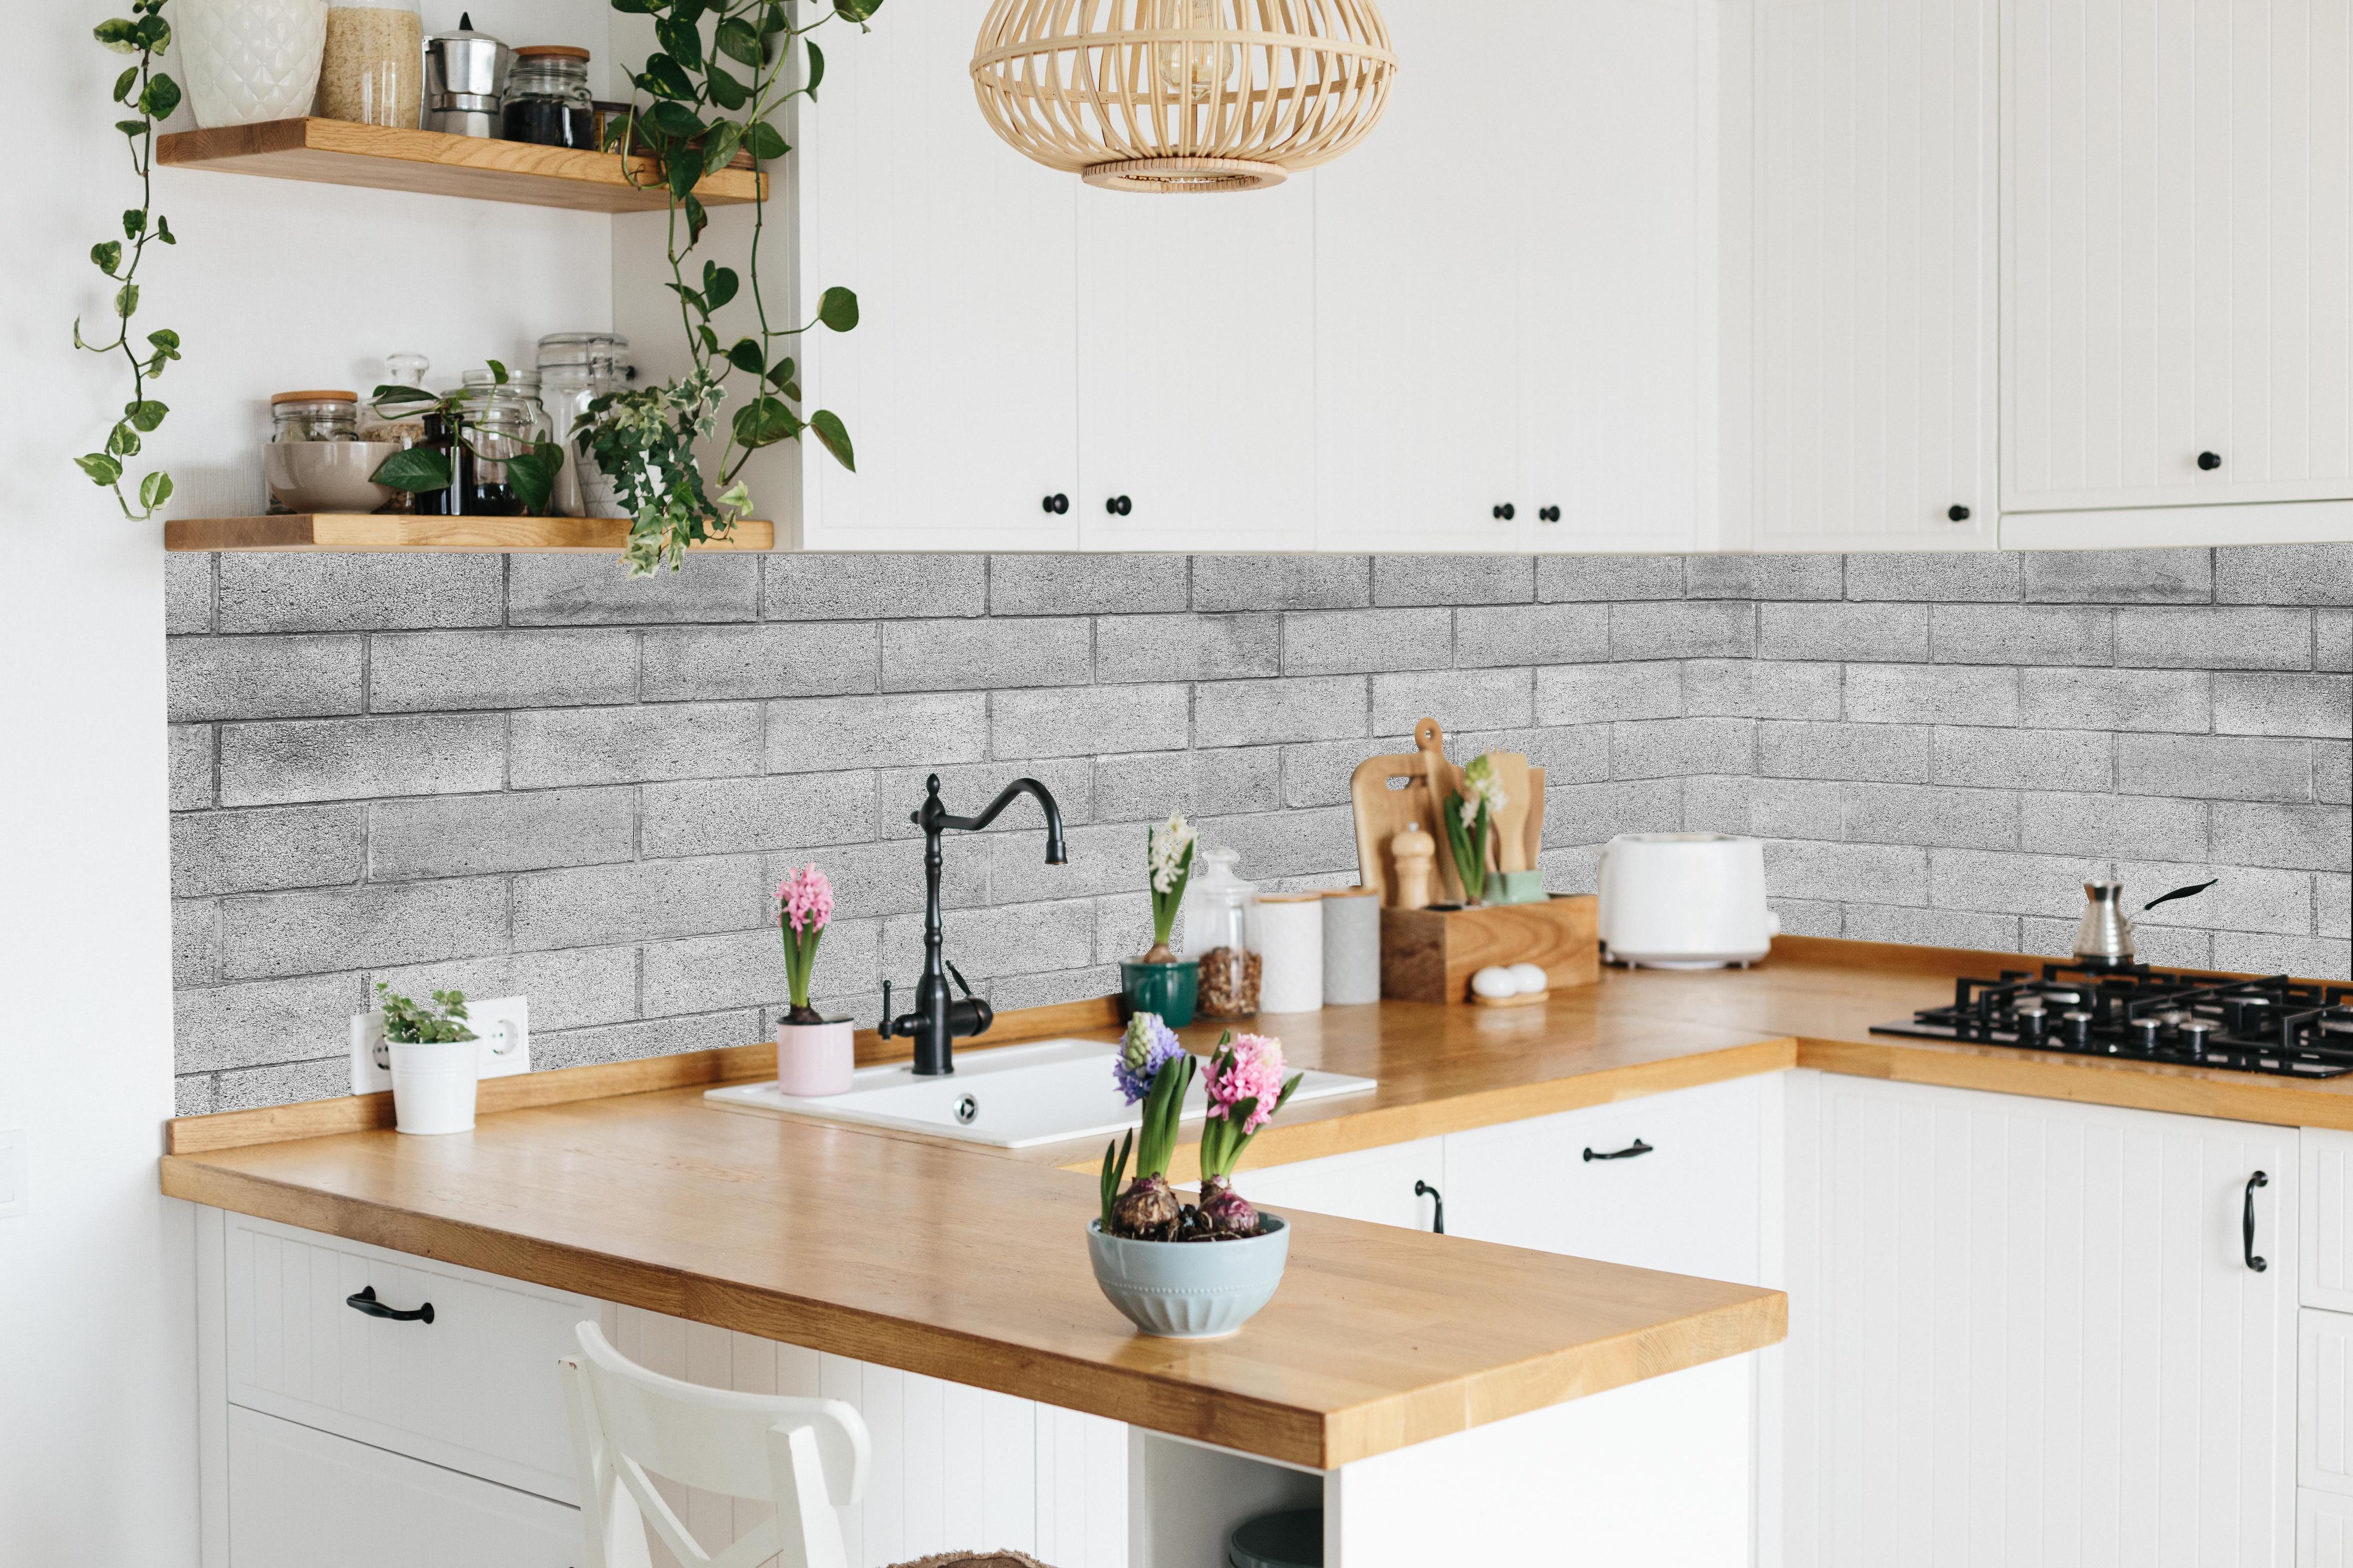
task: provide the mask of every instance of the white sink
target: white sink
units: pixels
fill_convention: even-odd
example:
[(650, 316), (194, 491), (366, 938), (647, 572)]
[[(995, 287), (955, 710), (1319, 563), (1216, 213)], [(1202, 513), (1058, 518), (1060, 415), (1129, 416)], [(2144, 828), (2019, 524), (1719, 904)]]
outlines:
[[(921, 1131), (997, 1147), (1018, 1149), (1087, 1137), (1106, 1137), (1140, 1125), (1142, 1106), (1127, 1106), (1113, 1078), (1114, 1044), (1065, 1039), (978, 1050), (957, 1050), (953, 1075), (922, 1079), (904, 1063), (859, 1069), (850, 1091), (817, 1099), (784, 1095), (774, 1081), (707, 1090), (709, 1100), (842, 1121)], [(1309, 1070), (1291, 1103), (1369, 1091), (1377, 1085), (1372, 1079)], [(1183, 1111), (1187, 1121), (1206, 1115), (1206, 1088), (1198, 1074)]]

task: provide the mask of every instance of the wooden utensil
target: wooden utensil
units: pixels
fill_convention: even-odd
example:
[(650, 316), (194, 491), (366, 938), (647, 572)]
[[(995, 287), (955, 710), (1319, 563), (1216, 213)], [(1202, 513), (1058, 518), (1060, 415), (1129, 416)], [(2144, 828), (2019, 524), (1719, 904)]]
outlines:
[[(1439, 842), (1438, 873), (1430, 891), (1438, 898), (1459, 898), (1459, 887), (1449, 892), (1451, 864), (1430, 784), (1432, 776), (1426, 752), (1418, 748), (1414, 752), (1377, 755), (1367, 759), (1354, 771), (1350, 785), (1359, 859), (1359, 884), (1379, 894), (1383, 906), (1395, 907), (1398, 881), (1389, 846), (1396, 835), (1410, 826), (1418, 826)], [(1424, 721), (1434, 735), (1436, 722)]]
[(1531, 805), (1530, 771), (1525, 754), (1499, 752), (1489, 754), (1490, 765), (1505, 793), (1505, 805), (1494, 818), (1496, 870), (1506, 873), (1534, 870), (1535, 863), (1528, 854), (1525, 830)]
[(1527, 868), (1535, 868), (1539, 866), (1542, 845), (1546, 770), (1532, 766), (1528, 771), (1530, 809), (1524, 826), (1524, 852)]

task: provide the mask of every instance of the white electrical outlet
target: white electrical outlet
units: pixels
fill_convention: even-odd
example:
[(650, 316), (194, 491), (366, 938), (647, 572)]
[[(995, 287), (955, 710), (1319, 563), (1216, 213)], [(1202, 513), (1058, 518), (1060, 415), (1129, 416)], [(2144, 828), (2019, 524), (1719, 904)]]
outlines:
[(0, 1219), (25, 1215), (28, 1208), (27, 1136), (23, 1130), (0, 1130)]
[[(468, 1002), (468, 1022), (477, 1037), (477, 1078), (487, 1079), (522, 1074), (530, 1071), (528, 1001), (521, 996)], [(389, 1091), (392, 1085), (382, 1014), (374, 1011), (353, 1017), (350, 1045), (352, 1094)]]

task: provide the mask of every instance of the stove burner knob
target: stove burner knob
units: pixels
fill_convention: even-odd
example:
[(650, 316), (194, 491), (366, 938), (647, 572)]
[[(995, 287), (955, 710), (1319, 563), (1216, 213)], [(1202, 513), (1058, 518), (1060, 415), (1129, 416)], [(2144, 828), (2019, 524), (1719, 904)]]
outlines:
[(2129, 1029), (2132, 1044), (2139, 1050), (2153, 1053), (2158, 1049), (2161, 1026), (2156, 1018), (2140, 1018), (2130, 1021)]
[(2179, 1026), (2184, 1047), (2194, 1057), (2201, 1057), (2217, 1026), (2210, 1020), (2193, 1017), (2183, 1022)]
[(2014, 1022), (2017, 1035), (2021, 1041), (2039, 1042), (2044, 1037), (2046, 1023), (2046, 1012), (2040, 1005), (2018, 1007), (2014, 1013)]
[(2069, 1010), (2062, 1016), (2069, 1043), (2079, 1047), (2089, 1046), (2093, 1014), (2081, 1010)]

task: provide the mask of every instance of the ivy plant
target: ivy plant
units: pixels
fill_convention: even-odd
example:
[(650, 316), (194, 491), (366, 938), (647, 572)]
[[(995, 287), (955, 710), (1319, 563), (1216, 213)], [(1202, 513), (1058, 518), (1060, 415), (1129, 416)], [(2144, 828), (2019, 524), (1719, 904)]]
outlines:
[[(842, 466), (855, 470), (854, 445), (842, 420), (829, 409), (804, 416), (795, 360), (781, 349), (816, 325), (848, 332), (859, 322), (858, 300), (849, 288), (827, 288), (810, 321), (778, 326), (771, 321), (758, 270), (765, 204), (754, 204), (746, 266), (750, 279), (712, 258), (691, 267), (710, 220), (696, 184), (748, 152), (756, 174), (791, 151), (771, 120), (797, 96), (815, 100), (825, 73), (824, 54), (810, 33), (836, 19), (863, 30), (883, 0), (838, 0), (812, 20), (796, 25), (783, 0), (610, 0), (617, 12), (651, 16), (659, 47), (631, 76), (631, 110), (607, 126), (612, 149), (650, 152), (669, 195), (668, 262), (692, 368), (671, 382), (601, 396), (591, 403), (572, 437), (604, 469), (634, 518), (625, 555), (633, 575), (680, 565), (688, 545), (724, 535), (752, 503), (742, 472), (754, 452), (809, 434)], [(741, 295), (751, 310), (754, 331), (725, 341), (713, 319)], [(797, 85), (787, 85), (797, 53), (805, 64)]]
[(179, 334), (164, 328), (146, 333), (142, 345), (132, 342), (132, 320), (140, 307), (139, 270), (150, 242), (168, 246), (177, 242), (166, 218), (154, 212), (152, 178), (155, 129), (182, 101), (179, 85), (154, 66), (173, 37), (163, 13), (166, 0), (133, 0), (132, 16), (105, 20), (93, 30), (96, 40), (111, 51), (137, 58), (116, 79), (111, 97), (133, 116), (117, 121), (114, 128), (127, 139), (132, 164), (141, 184), (141, 204), (121, 214), (122, 237), (106, 239), (90, 247), (90, 259), (115, 285), (112, 304), (116, 330), (112, 340), (87, 342), (77, 316), (73, 337), (76, 349), (108, 356), (121, 353), (131, 374), (132, 395), (100, 451), (78, 457), (75, 463), (96, 485), (111, 491), (126, 517), (135, 521), (150, 520), (173, 494), (174, 483), (167, 471), (151, 471), (136, 483), (137, 509), (123, 489), (127, 460), (140, 455), (143, 437), (158, 429), (169, 412), (166, 405), (149, 396), (148, 384), (182, 355)]

